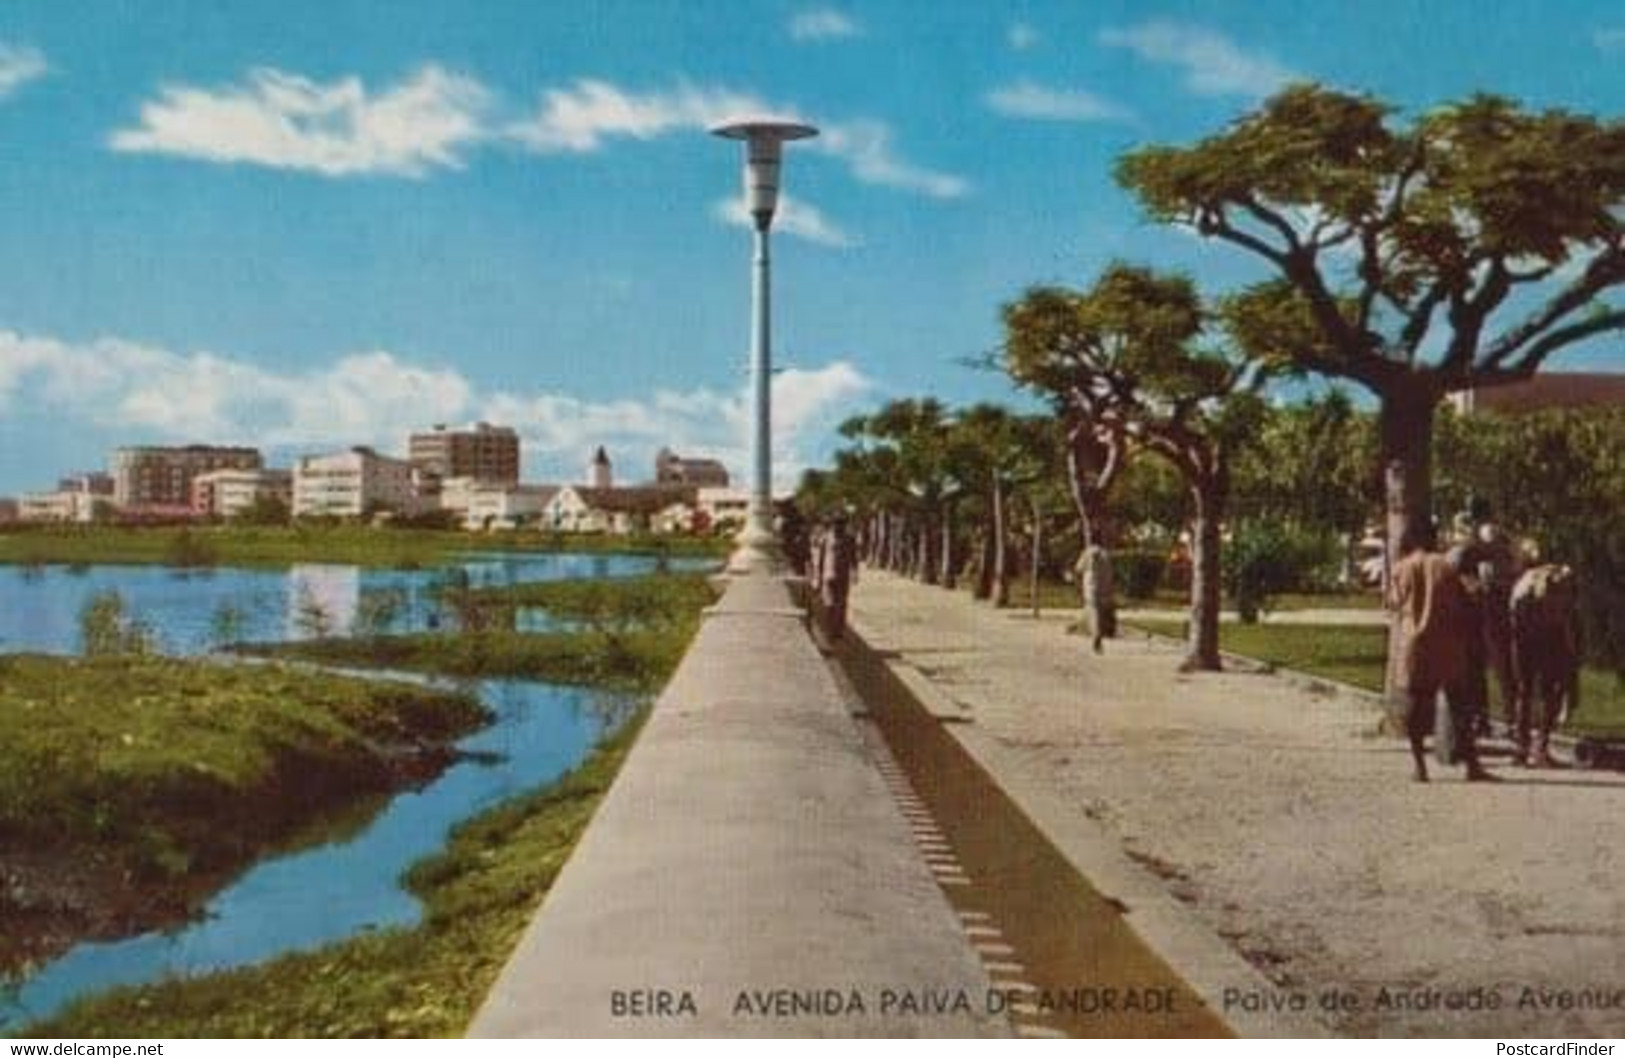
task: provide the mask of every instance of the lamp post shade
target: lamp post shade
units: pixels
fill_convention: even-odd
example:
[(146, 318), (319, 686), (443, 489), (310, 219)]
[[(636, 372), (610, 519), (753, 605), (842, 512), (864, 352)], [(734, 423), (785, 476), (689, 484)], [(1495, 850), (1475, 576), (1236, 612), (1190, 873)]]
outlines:
[(712, 133), (725, 138), (746, 141), (745, 191), (747, 208), (758, 228), (764, 230), (770, 225), (777, 206), (783, 142), (817, 136), (817, 130), (812, 126), (790, 120), (762, 116), (732, 119), (712, 128)]

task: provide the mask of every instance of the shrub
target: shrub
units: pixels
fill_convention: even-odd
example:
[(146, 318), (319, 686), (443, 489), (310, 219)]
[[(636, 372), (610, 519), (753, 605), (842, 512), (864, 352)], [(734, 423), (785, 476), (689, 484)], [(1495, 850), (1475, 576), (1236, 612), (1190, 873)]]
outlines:
[(85, 604), (79, 615), (82, 653), (87, 657), (149, 654), (154, 646), (152, 631), (145, 623), (129, 613), (124, 599), (118, 591), (110, 589), (98, 593)]
[(1289, 591), (1310, 591), (1324, 586), (1328, 574), (1335, 572), (1338, 549), (1335, 537), (1271, 520), (1256, 520), (1242, 523), (1228, 542), (1222, 564), (1224, 587), (1243, 622), (1254, 623), (1274, 595)]
[(1162, 583), (1167, 563), (1166, 556), (1160, 551), (1140, 549), (1132, 549), (1115, 553), (1111, 559), (1118, 588), (1124, 598), (1140, 600), (1150, 598)]

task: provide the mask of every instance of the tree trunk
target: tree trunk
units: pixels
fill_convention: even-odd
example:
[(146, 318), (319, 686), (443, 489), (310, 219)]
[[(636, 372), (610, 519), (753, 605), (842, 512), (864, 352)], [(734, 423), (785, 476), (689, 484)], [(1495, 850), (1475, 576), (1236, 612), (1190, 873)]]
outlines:
[(976, 564), (976, 576), (972, 591), (973, 600), (984, 601), (990, 599), (992, 595), (994, 550), (992, 524), (988, 524), (979, 531), (976, 538), (978, 560)]
[[(1382, 469), (1385, 509), (1386, 561), (1382, 579), (1383, 598), (1388, 598), (1389, 573), (1401, 556), (1403, 544), (1412, 534), (1429, 528), (1431, 517), (1431, 453), (1433, 424), (1439, 396), (1431, 391), (1415, 392), (1415, 380), (1407, 380), (1411, 387), (1380, 394), (1379, 419), (1379, 464)], [(1400, 655), (1400, 630), (1396, 614), (1389, 625), (1385, 690), (1393, 694), (1398, 686), (1396, 668)]]
[(1036, 498), (1030, 500), (1033, 521), (1032, 526), (1032, 550), (1029, 581), (1032, 614), (1035, 619), (1040, 616), (1039, 575), (1042, 557), (1042, 519), (1039, 504)]
[(941, 525), (940, 568), (938, 581), (941, 587), (952, 590), (957, 587), (957, 579), (956, 556), (954, 544), (955, 523), (954, 514), (954, 506), (951, 501), (944, 508)]
[(1008, 607), (1010, 586), (1009, 565), (1009, 534), (1007, 520), (1005, 488), (1002, 479), (995, 477), (992, 499), (992, 526), (993, 548), (992, 575), (992, 598), (996, 608)]
[(1111, 488), (1122, 466), (1121, 453), (1095, 435), (1087, 424), (1071, 425), (1067, 431), (1067, 462), (1069, 491), (1078, 515), (1083, 547), (1105, 543), (1106, 502)]
[(1224, 503), (1223, 483), (1208, 474), (1192, 481), (1190, 487), (1195, 509), (1192, 527), (1193, 538), (1188, 641), (1188, 653), (1181, 666), (1181, 671), (1219, 671), (1221, 667), (1219, 650), (1220, 582), (1220, 524)]

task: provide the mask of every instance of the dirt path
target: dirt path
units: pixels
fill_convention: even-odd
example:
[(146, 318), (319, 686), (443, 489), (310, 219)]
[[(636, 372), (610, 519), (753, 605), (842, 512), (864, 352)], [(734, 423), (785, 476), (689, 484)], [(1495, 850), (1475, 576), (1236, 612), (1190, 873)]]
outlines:
[(1625, 1035), (1625, 776), (1611, 772), (1525, 772), (1494, 764), (1502, 783), (1466, 785), (1457, 769), (1436, 769), (1435, 783), (1409, 783), (1407, 757), (1399, 741), (1375, 736), (1377, 714), (1353, 697), (1315, 694), (1275, 677), (1236, 673), (1179, 677), (1173, 647), (1142, 640), (1118, 640), (1099, 658), (1065, 632), (1066, 614), (1040, 619), (970, 604), (968, 597), (865, 572), (853, 595), (855, 622), (872, 646), (922, 674), (1004, 750), (1000, 758), (1075, 807), (1078, 827), (1101, 827), (1207, 927), (1225, 938), (1282, 989), (1316, 1002), (1332, 989), (1346, 1008), (1324, 1016), (1335, 1032), (1364, 1035)]

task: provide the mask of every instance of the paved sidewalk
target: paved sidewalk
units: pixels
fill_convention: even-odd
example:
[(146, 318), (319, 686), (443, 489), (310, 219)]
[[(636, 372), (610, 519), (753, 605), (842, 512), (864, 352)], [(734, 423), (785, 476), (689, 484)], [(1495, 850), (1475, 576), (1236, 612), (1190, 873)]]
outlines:
[(469, 1030), (473, 1037), (600, 1036), (1003, 1036), (1011, 1032), (1009, 1017), (989, 1010), (990, 977), (923, 857), (853, 718), (851, 705), (812, 642), (782, 581), (751, 577), (734, 579), (703, 625), (612, 786)]
[[(1174, 646), (1144, 639), (1111, 640), (1100, 658), (1064, 630), (1073, 614), (993, 610), (956, 594), (865, 570), (852, 596), (854, 629), (950, 723), (946, 726), (1059, 846), (1096, 859), (1096, 886), (1123, 894), (1151, 884), (1164, 904), (1141, 928), (1154, 945), (1194, 939), (1181, 926), (1222, 938), (1277, 987), (1235, 978), (1233, 1003), (1290, 1004), (1302, 1000), (1337, 1033), (1368, 1035), (1625, 1035), (1625, 776), (1612, 772), (1527, 772), (1489, 762), (1504, 782), (1467, 785), (1457, 769), (1436, 768), (1433, 784), (1413, 784), (1403, 744), (1375, 734), (1378, 716), (1361, 696), (1317, 693), (1277, 677), (1243, 673), (1178, 675)], [(1196, 967), (1213, 990), (1228, 987), (1221, 960)], [(1333, 989), (1344, 1009), (1329, 1014), (1315, 1008)], [(1140, 867), (1121, 873), (1122, 852)]]

